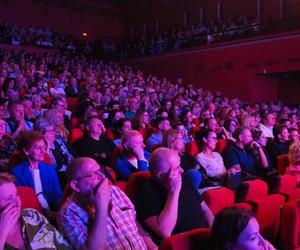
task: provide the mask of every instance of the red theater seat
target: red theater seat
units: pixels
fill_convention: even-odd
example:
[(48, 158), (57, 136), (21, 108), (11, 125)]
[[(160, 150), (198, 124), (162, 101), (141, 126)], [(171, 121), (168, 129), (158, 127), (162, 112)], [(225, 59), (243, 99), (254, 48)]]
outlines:
[(174, 235), (163, 240), (159, 247), (159, 250), (200, 250), (198, 249), (205, 250), (210, 250), (209, 237), (210, 239), (210, 230), (206, 228), (200, 228), (202, 229), (197, 229), (175, 235)]
[(217, 152), (220, 154), (221, 154), (232, 144), (232, 140), (222, 139), (218, 139), (215, 150)]
[(275, 244), (276, 238), (277, 239), (280, 221), (280, 217), (281, 207), (285, 202), (285, 198), (283, 195), (277, 194), (268, 195), (268, 184), (261, 180), (252, 180), (241, 183), (243, 184), (240, 185), (245, 187), (245, 192), (243, 195), (243, 201), (247, 202), (252, 206), (252, 210), (256, 215), (258, 221), (260, 225), (262, 235), (271, 242)]
[(72, 144), (77, 140), (81, 138), (84, 134), (83, 130), (79, 128), (75, 128), (70, 130), (70, 134), (68, 139), (68, 143), (71, 145)]
[(142, 172), (137, 172), (130, 175), (128, 180), (127, 183), (126, 192), (125, 192), (132, 202), (134, 205), (136, 201), (136, 195), (140, 188), (146, 180), (150, 179), (151, 177), (149, 172), (148, 172), (140, 171)]
[(289, 154), (284, 154), (277, 157), (277, 173), (278, 175), (282, 175), (286, 172), (285, 171), (289, 164), (288, 155)]
[(156, 132), (155, 128), (151, 127), (147, 128), (141, 128), (138, 130), (141, 134), (145, 142), (147, 140), (150, 135)]
[(68, 108), (72, 110), (72, 112), (75, 112), (77, 107), (79, 103), (78, 99), (73, 97), (67, 97), (66, 99), (68, 107)]
[(77, 128), (79, 127), (79, 119), (77, 118), (71, 118), (70, 123), (70, 129)]
[(286, 196), (286, 200), (288, 201), (298, 199), (300, 199), (300, 188), (297, 188), (297, 178), (294, 176), (287, 174), (286, 175), (282, 175), (277, 178), (280, 178), (278, 185), (276, 188), (275, 192), (283, 195)]
[(43, 213), (43, 210), (37, 198), (35, 191), (30, 187), (20, 186), (21, 187), (17, 187), (18, 192), (21, 202), (21, 208), (23, 209), (27, 208), (31, 208), (35, 209), (41, 213)]
[(223, 187), (218, 188), (209, 190), (204, 193), (204, 199), (206, 203), (213, 213), (216, 214), (222, 209), (226, 207), (233, 206), (234, 204), (234, 193), (230, 189)]
[(299, 250), (300, 248), (300, 200), (295, 200), (284, 205), (282, 211), (282, 215), (280, 233), (281, 237), (282, 247), (283, 250)]
[(268, 193), (268, 187), (267, 183), (261, 180), (257, 179), (257, 180), (246, 181), (241, 184), (238, 192), (236, 192), (240, 194), (239, 195), (238, 201), (244, 201), (251, 200), (253, 199), (266, 197)]
[(221, 210), (226, 207), (237, 206), (244, 209), (251, 210), (252, 209), (251, 205), (248, 204), (243, 202), (234, 204), (235, 200), (235, 196), (233, 191), (229, 189), (224, 187), (223, 187), (218, 188), (209, 190), (204, 193), (204, 199), (206, 203), (213, 213), (216, 214)]
[(198, 143), (196, 141), (192, 141), (188, 143), (187, 143), (185, 147), (185, 150), (188, 155), (195, 157), (199, 152), (200, 151)]

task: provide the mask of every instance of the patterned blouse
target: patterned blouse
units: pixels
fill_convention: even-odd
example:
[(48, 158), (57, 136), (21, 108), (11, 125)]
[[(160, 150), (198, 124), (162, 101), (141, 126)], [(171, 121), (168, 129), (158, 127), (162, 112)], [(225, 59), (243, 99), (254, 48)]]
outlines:
[[(21, 211), (21, 218), (23, 223), (22, 228), (23, 238), (25, 242), (25, 248), (35, 250), (68, 250), (73, 249), (56, 228), (52, 226), (46, 218), (34, 209), (25, 209)], [(14, 250), (17, 249), (7, 244), (6, 244), (3, 250)]]

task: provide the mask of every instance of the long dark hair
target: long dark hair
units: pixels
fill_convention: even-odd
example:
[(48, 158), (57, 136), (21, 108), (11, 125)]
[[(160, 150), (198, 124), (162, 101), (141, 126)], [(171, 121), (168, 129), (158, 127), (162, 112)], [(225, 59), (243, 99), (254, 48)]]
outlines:
[(215, 217), (214, 222), (212, 227), (211, 242), (211, 250), (228, 250), (228, 243), (234, 244), (237, 240), (241, 232), (245, 229), (248, 224), (249, 220), (255, 216), (247, 210), (236, 207), (228, 207), (221, 210)]

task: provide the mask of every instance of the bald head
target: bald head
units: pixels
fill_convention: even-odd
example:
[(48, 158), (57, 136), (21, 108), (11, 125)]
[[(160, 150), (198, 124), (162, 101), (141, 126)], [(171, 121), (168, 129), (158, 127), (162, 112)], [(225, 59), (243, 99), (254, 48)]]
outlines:
[(149, 170), (152, 176), (152, 177), (161, 179), (160, 176), (162, 174), (166, 174), (170, 169), (171, 168), (175, 169), (179, 167), (180, 163), (180, 159), (178, 153), (168, 148), (161, 147), (152, 152), (149, 162)]

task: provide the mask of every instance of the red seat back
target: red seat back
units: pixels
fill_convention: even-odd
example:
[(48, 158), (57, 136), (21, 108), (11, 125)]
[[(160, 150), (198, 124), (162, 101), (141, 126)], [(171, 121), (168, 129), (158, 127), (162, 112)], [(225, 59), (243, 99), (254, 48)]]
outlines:
[(241, 185), (242, 186), (246, 187), (245, 190), (245, 192), (242, 200), (245, 201), (266, 197), (268, 194), (268, 185), (264, 181), (257, 179), (256, 180), (252, 180), (243, 182)]
[(78, 128), (74, 128), (70, 130), (70, 134), (68, 140), (68, 142), (70, 145), (74, 143), (74, 142), (82, 137), (83, 137), (84, 133), (82, 129)]
[(127, 180), (126, 192), (125, 192), (132, 202), (134, 205), (136, 201), (136, 196), (141, 187), (145, 181), (151, 178), (150, 174), (149, 172), (139, 171), (141, 172), (137, 172), (130, 175), (128, 181)]
[(210, 230), (206, 228), (200, 228), (202, 229), (197, 229), (182, 233), (174, 235), (163, 240), (159, 247), (159, 250), (197, 250), (201, 249), (202, 250), (207, 250), (211, 249), (210, 246)]
[(194, 157), (195, 156), (200, 152), (200, 148), (197, 142), (196, 141), (192, 141), (188, 143), (187, 143), (185, 147), (185, 152), (189, 155)]
[(291, 202), (287, 203), (283, 206), (281, 224), (280, 232), (282, 244), (282, 250), (300, 249), (300, 200), (296, 200)]
[(23, 209), (27, 208), (31, 208), (35, 209), (41, 213), (43, 213), (43, 210), (39, 202), (35, 192), (31, 187), (21, 186), (19, 187), (17, 187), (18, 192), (21, 202), (21, 208)]
[(289, 154), (284, 154), (277, 157), (277, 173), (278, 175), (282, 175), (286, 172), (285, 171), (289, 164), (288, 155)]
[(261, 234), (268, 240), (272, 243), (274, 244), (275, 243), (278, 236), (279, 230), (281, 212), (281, 208), (282, 206), (285, 202), (285, 197), (279, 194), (273, 194), (267, 196), (263, 198), (253, 199), (254, 200), (248, 202), (253, 205), (253, 210), (256, 214), (256, 217), (259, 223), (260, 227)]
[(79, 127), (79, 119), (77, 118), (71, 118), (70, 123), (70, 129), (77, 128)]
[(215, 150), (217, 152), (220, 154), (221, 154), (230, 146), (232, 142), (231, 140), (223, 139), (218, 139)]
[(229, 189), (224, 187), (220, 187), (220, 188), (213, 189), (206, 191), (204, 195), (204, 199), (206, 203), (213, 213), (216, 214), (222, 209), (226, 207), (233, 206), (234, 204), (234, 192)]

